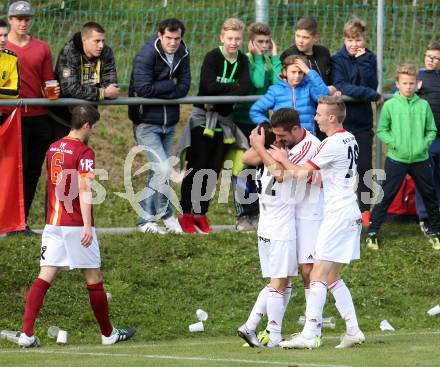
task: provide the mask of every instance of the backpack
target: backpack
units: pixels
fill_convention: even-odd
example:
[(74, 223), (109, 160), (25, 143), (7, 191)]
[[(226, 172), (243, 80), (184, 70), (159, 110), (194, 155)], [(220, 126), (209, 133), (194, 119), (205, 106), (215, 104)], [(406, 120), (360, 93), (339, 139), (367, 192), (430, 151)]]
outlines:
[(388, 209), (387, 213), (388, 215), (403, 216), (413, 216), (417, 215), (415, 197), (415, 185), (413, 179), (407, 174), (396, 196)]

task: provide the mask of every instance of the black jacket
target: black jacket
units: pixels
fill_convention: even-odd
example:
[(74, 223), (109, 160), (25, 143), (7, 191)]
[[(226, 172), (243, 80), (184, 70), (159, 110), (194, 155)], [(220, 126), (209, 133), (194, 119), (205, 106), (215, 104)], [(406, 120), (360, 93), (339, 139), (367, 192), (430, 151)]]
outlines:
[[(217, 47), (206, 54), (201, 68), (199, 88), (198, 96), (225, 96), (248, 95), (252, 85), (249, 70), (249, 62), (247, 56), (240, 51), (238, 53), (237, 60), (233, 64), (226, 60), (220, 48)], [(211, 110), (216, 112), (225, 117), (232, 113), (234, 104), (230, 103), (227, 104), (218, 104), (211, 106)], [(205, 105), (194, 105), (197, 107), (205, 109)]]
[(298, 50), (297, 46), (293, 45), (282, 53), (280, 57), (281, 63), (287, 56), (294, 55), (298, 55), (306, 57), (308, 61), (309, 68), (314, 70), (318, 72), (326, 85), (332, 85), (331, 76), (331, 58), (329, 50), (325, 47), (321, 45), (314, 45), (312, 51), (313, 49), (313, 55), (307, 55)]
[[(115, 60), (112, 49), (108, 46), (104, 46), (102, 53), (98, 58), (87, 60), (83, 48), (80, 31), (78, 32), (64, 45), (59, 54), (56, 64), (54, 74), (60, 85), (61, 93), (60, 97), (83, 99), (91, 101), (95, 101), (104, 99), (104, 89), (111, 84), (117, 84), (117, 77)], [(67, 107), (51, 107), (49, 113), (52, 118), (63, 125), (70, 125), (71, 115)], [(83, 82), (85, 78), (90, 77), (85, 74), (85, 68), (81, 66), (89, 62), (96, 65), (99, 61), (99, 73), (96, 82), (87, 81)]]
[(428, 101), (433, 113), (437, 129), (437, 137), (440, 137), (440, 71), (434, 70), (421, 69), (417, 76), (417, 80), (419, 84), (421, 81), (421, 86), (417, 93), (420, 97)]
[[(191, 77), (189, 51), (183, 41), (175, 53), (171, 67), (168, 63), (166, 56), (162, 48), (160, 40), (157, 36), (153, 36), (144, 46), (139, 52), (134, 59), (128, 94), (130, 97), (135, 96), (147, 98), (175, 99), (185, 97), (190, 89)], [(168, 126), (173, 126), (179, 121), (180, 115), (180, 105), (136, 105), (134, 106), (129, 106), (129, 117), (135, 124), (144, 123)], [(172, 81), (175, 77), (177, 80), (177, 85)]]

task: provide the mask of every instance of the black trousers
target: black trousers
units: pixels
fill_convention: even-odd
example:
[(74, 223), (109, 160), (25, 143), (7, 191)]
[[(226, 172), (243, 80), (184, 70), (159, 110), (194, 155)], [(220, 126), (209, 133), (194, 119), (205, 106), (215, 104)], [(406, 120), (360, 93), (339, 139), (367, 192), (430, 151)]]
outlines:
[(387, 211), (393, 200), (398, 192), (401, 185), (406, 175), (409, 174), (414, 180), (416, 188), (421, 194), (427, 210), (430, 226), (430, 230), (436, 233), (440, 232), (440, 216), (435, 193), (432, 181), (432, 175), (429, 160), (410, 164), (405, 164), (386, 158), (385, 167), (386, 178), (382, 186), (383, 192), (383, 197), (382, 201), (375, 205), (371, 215), (371, 223), (367, 233), (377, 233), (385, 220)]
[(358, 201), (359, 207), (361, 212), (368, 211), (370, 210), (370, 204), (364, 203), (361, 199), (361, 194), (366, 193), (371, 199), (371, 189), (365, 183), (366, 179), (364, 179), (365, 173), (372, 169), (372, 145), (374, 132), (370, 131), (365, 131), (367, 132), (353, 133), (355, 137), (359, 148), (359, 154), (357, 167), (359, 178), (359, 182), (357, 190)]
[[(245, 178), (243, 174), (239, 176), (232, 176), (232, 186), (234, 194), (233, 196), (234, 200), (234, 204), (236, 211), (236, 217), (239, 218), (243, 216), (254, 216), (259, 214), (259, 203), (258, 199), (251, 203), (244, 203), (241, 199), (245, 199), (246, 202), (249, 201), (250, 195), (257, 197), (257, 189), (255, 181), (255, 174), (256, 168), (251, 166), (246, 166), (245, 169), (253, 171), (253, 175), (249, 174)], [(252, 124), (244, 124), (236, 123), (237, 127), (241, 130), (248, 139), (248, 143), (251, 132), (257, 125)]]
[[(208, 212), (210, 200), (212, 194), (215, 189), (218, 176), (222, 168), (223, 163), (227, 148), (223, 141), (223, 132), (215, 132), (213, 139), (203, 135), (204, 128), (199, 126), (191, 129), (191, 146), (188, 150), (187, 155), (187, 171), (192, 170), (184, 177), (181, 187), (181, 204), (183, 213), (191, 213), (204, 215)], [(213, 179), (215, 173), (215, 183)]]
[(41, 175), (42, 164), (43, 164), (47, 150), (52, 141), (52, 128), (49, 119), (47, 115), (40, 116), (22, 117), (22, 150), (23, 172), (24, 201), (25, 209), (25, 216), (27, 221), (29, 213), (35, 194), (38, 182)]

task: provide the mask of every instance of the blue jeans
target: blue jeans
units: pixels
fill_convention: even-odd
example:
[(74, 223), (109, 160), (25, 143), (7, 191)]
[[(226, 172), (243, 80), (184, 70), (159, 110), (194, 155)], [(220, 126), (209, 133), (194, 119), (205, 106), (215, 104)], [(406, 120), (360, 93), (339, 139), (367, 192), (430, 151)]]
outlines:
[[(434, 188), (439, 205), (440, 207), (440, 139), (438, 136), (432, 144), (429, 149), (429, 158), (431, 166), (433, 183)], [(426, 208), (421, 196), (418, 190), (416, 190), (416, 208), (418, 216), (421, 220), (427, 220), (428, 216)]]
[(137, 225), (142, 225), (148, 222), (154, 222), (158, 219), (165, 219), (172, 216), (172, 207), (169, 199), (164, 195), (153, 188), (158, 188), (164, 185), (169, 185), (169, 177), (171, 172), (171, 168), (167, 162), (171, 152), (175, 131), (175, 126), (166, 126), (142, 123), (137, 125), (133, 124), (134, 136), (137, 144), (148, 147), (148, 149), (144, 150), (147, 160), (154, 165), (154, 169), (149, 169), (145, 189), (148, 194), (145, 199), (139, 203), (144, 211), (144, 215), (138, 219)]

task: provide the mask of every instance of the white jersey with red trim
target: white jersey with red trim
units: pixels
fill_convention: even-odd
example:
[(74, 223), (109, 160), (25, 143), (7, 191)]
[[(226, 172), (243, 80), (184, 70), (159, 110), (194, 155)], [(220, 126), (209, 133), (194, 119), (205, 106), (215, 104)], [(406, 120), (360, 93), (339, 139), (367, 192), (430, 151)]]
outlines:
[[(320, 183), (312, 185), (308, 182), (307, 178), (304, 178), (303, 181), (294, 180), (293, 184), (295, 185), (294, 192), (294, 200), (296, 204), (295, 213), (295, 217), (297, 218), (313, 220), (322, 220), (323, 202), (323, 196)], [(291, 162), (296, 165), (303, 165), (309, 161), (314, 155), (321, 143), (319, 139), (304, 128), (304, 134), (302, 140), (291, 148), (288, 152), (288, 157)]]
[(286, 180), (281, 183), (277, 182), (267, 167), (262, 165), (257, 167), (256, 178), (257, 191), (259, 196), (259, 206), (260, 210), (258, 228), (258, 236), (270, 240), (295, 240), (295, 224), (294, 220), (295, 212), (295, 207), (294, 203), (286, 193), (291, 193), (292, 180)]
[(324, 212), (336, 211), (351, 205), (357, 206), (357, 197), (355, 192), (357, 180), (357, 165), (359, 150), (355, 137), (350, 133), (344, 130), (339, 130), (321, 143), (314, 157), (308, 161), (311, 165), (320, 170), (323, 182), (324, 198)]

